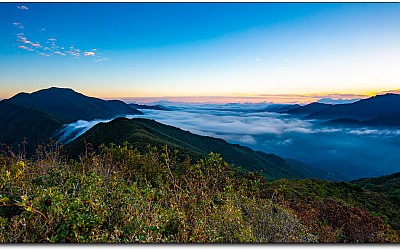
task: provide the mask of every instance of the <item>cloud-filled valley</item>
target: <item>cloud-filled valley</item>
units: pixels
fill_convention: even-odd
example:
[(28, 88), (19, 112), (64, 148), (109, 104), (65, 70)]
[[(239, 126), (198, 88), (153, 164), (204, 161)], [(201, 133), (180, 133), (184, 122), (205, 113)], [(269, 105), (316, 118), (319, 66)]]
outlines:
[[(307, 163), (315, 167), (334, 170), (338, 171), (352, 179), (356, 178), (377, 176), (400, 171), (400, 160), (397, 155), (400, 150), (400, 129), (383, 129), (360, 127), (354, 127), (350, 128), (321, 125), (317, 122), (312, 120), (308, 121), (295, 118), (286, 114), (281, 114), (269, 112), (258, 112), (259, 105), (245, 104), (207, 105), (182, 104), (173, 107), (175, 111), (143, 110), (144, 115), (126, 116), (130, 118), (138, 117), (152, 119), (161, 123), (174, 126), (197, 134), (221, 138), (231, 143), (237, 143), (258, 150), (279, 155), (286, 158), (293, 158)], [(97, 120), (93, 121), (80, 121), (64, 126), (59, 133), (61, 139), (66, 143), (82, 134), (99, 122), (106, 122), (110, 120)]]

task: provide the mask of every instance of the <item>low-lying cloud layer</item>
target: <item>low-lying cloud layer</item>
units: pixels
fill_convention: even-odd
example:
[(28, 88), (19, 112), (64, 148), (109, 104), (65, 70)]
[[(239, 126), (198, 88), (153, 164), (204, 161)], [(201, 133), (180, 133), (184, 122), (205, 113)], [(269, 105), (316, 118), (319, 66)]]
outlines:
[(84, 133), (97, 124), (101, 122), (106, 122), (104, 123), (111, 121), (111, 119), (109, 120), (95, 120), (89, 121), (79, 120), (70, 124), (66, 125), (63, 126), (57, 133), (58, 138), (59, 142), (66, 144), (67, 144), (74, 140)]
[[(236, 143), (269, 153), (277, 154), (283, 157), (291, 157), (305, 162), (313, 166), (326, 169), (334, 169), (352, 178), (358, 178), (382, 175), (400, 171), (400, 160), (398, 156), (400, 149), (400, 130), (396, 129), (356, 128), (346, 128), (320, 125), (314, 121), (308, 121), (297, 119), (285, 114), (262, 112), (255, 112), (260, 106), (248, 104), (232, 104), (230, 105), (181, 105), (174, 111), (142, 110), (145, 115), (126, 117), (131, 118), (137, 117), (153, 119), (161, 123), (178, 127), (196, 134), (204, 135), (221, 138), (232, 143)], [(65, 144), (85, 132), (101, 120), (87, 122), (79, 121), (64, 127), (60, 132)]]

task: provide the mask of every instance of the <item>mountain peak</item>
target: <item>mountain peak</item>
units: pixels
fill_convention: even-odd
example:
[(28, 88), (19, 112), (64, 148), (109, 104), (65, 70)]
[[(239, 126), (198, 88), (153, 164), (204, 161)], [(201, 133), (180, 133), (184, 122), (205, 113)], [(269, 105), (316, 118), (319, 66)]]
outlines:
[(36, 92), (45, 91), (50, 91), (65, 92), (72, 92), (77, 93), (77, 92), (70, 88), (54, 87), (54, 86), (46, 89), (43, 89)]
[(143, 113), (121, 101), (116, 100), (112, 101), (107, 101), (97, 98), (89, 97), (77, 92), (70, 88), (51, 87), (46, 89), (42, 89), (31, 93), (20, 93), (9, 99), (10, 102), (51, 114), (59, 118), (66, 123), (73, 122), (79, 120), (107, 119), (116, 117), (122, 115), (142, 114)]

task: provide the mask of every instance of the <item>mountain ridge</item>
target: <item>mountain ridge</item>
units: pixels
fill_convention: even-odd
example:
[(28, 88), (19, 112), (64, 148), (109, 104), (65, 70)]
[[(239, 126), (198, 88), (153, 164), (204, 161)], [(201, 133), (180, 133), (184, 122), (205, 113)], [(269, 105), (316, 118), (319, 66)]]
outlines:
[[(398, 116), (400, 112), (398, 108), (400, 105), (400, 95), (398, 94), (389, 93), (382, 95), (378, 95), (352, 103), (346, 104), (336, 104), (316, 112), (311, 113), (304, 118), (309, 119), (319, 119), (332, 120), (341, 119), (345, 118), (352, 119), (359, 121), (365, 121), (377, 119), (381, 116), (388, 117)], [(400, 119), (395, 118), (395, 123), (400, 124)]]
[(127, 104), (121, 101), (115, 100), (106, 101), (99, 98), (89, 97), (75, 91), (69, 88), (65, 88), (51, 87), (52, 88), (38, 90), (29, 94), (22, 92), (12, 97), (8, 100), (13, 103), (32, 108), (49, 113), (60, 118), (66, 123), (70, 123), (79, 120), (88, 120), (114, 118), (119, 115), (126, 114), (126, 115), (143, 114), (143, 113), (131, 107)]
[(335, 175), (330, 175), (324, 171), (315, 169), (305, 164), (300, 166), (303, 168), (308, 168), (306, 172), (298, 168), (300, 165), (295, 163), (289, 164), (285, 159), (273, 154), (269, 154), (259, 151), (254, 151), (247, 147), (242, 146), (238, 144), (230, 144), (222, 139), (197, 135), (172, 126), (162, 124), (153, 120), (138, 118), (129, 119), (125, 118), (117, 118), (107, 123), (99, 123), (65, 147), (73, 155), (83, 151), (86, 143), (90, 143), (95, 149), (102, 144), (115, 144), (120, 145), (127, 142), (136, 147), (142, 151), (146, 149), (148, 144), (161, 148), (166, 145), (171, 149), (178, 149), (181, 155), (200, 158), (212, 152), (220, 154), (227, 162), (236, 166), (240, 166), (247, 171), (259, 171), (268, 179), (286, 178), (290, 179), (301, 178), (311, 178), (334, 179)]

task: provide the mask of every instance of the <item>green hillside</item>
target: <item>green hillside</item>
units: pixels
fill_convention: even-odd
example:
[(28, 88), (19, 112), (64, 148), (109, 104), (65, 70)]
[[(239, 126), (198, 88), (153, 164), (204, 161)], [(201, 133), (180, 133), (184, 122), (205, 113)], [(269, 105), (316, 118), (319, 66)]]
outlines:
[(392, 196), (397, 197), (400, 201), (400, 173), (396, 173), (389, 175), (380, 177), (372, 178), (364, 178), (357, 180), (356, 180), (350, 182), (354, 184), (371, 191), (383, 193)]
[[(382, 193), (374, 192), (364, 189), (354, 184), (343, 182), (332, 182), (312, 179), (310, 180), (278, 180), (267, 185), (266, 186), (264, 194), (266, 197), (274, 195), (282, 195), (289, 203), (292, 208), (299, 212), (306, 212), (311, 209), (320, 209), (328, 204), (333, 205), (339, 205), (347, 207), (355, 207), (366, 210), (373, 215), (380, 217), (395, 230), (400, 230), (400, 200)], [(339, 215), (333, 214), (340, 211), (331, 211), (331, 220), (339, 220)]]
[(167, 145), (169, 149), (178, 149), (181, 157), (191, 156), (191, 158), (198, 159), (207, 155), (211, 152), (217, 152), (229, 163), (241, 167), (245, 170), (259, 172), (268, 179), (274, 179), (285, 178), (289, 179), (306, 178), (335, 179), (339, 175), (333, 175), (318, 169), (314, 169), (305, 164), (297, 164), (292, 160), (289, 162), (279, 156), (258, 151), (254, 151), (247, 147), (241, 146), (237, 144), (231, 144), (221, 139), (193, 134), (175, 127), (162, 124), (152, 120), (136, 118), (134, 119), (118, 118), (108, 123), (100, 123), (66, 146), (71, 155), (76, 155), (85, 150), (86, 143), (90, 143), (94, 148), (98, 148), (102, 144), (108, 145), (111, 144), (122, 145), (125, 141), (137, 148), (143, 153), (146, 149), (148, 144), (154, 145), (160, 148)]

